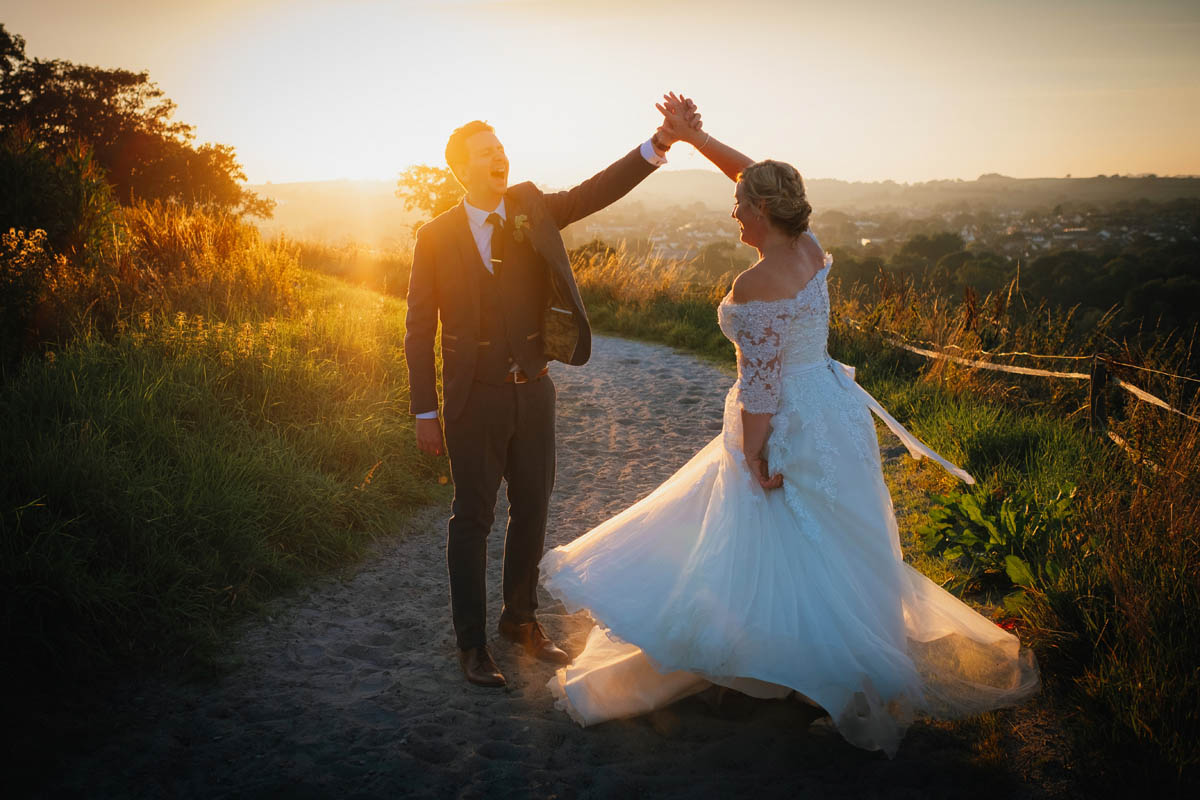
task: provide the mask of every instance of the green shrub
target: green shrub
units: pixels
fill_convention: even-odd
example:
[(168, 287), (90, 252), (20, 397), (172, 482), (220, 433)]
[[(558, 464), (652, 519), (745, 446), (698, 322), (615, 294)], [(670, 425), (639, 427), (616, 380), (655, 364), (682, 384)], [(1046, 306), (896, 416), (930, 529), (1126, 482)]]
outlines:
[(79, 318), (91, 310), (98, 298), (112, 294), (113, 288), (104, 274), (104, 254), (110, 252), (116, 206), (102, 170), (96, 164), (88, 147), (81, 145), (52, 157), (19, 126), (5, 131), (0, 139), (0, 290), (0, 360), (10, 362), (45, 340), (60, 340), (70, 334)]
[(13, 228), (30, 232), (36, 229), (46, 230), (46, 249), (65, 256), (81, 269), (98, 268), (112, 233), (112, 219), (117, 207), (103, 170), (95, 160), (91, 148), (81, 144), (53, 156), (22, 127), (16, 126), (5, 131), (0, 138), (0, 232)]
[(1042, 590), (1057, 584), (1069, 558), (1088, 559), (1096, 545), (1089, 539), (1073, 549), (1067, 539), (1074, 512), (1072, 503), (1076, 490), (1072, 489), (1042, 501), (1032, 490), (1020, 490), (998, 499), (995, 495), (976, 492), (959, 492), (935, 496), (928, 522), (916, 528), (924, 551), (959, 563), (961, 572), (950, 588), (958, 593), (980, 585), (1035, 587)]

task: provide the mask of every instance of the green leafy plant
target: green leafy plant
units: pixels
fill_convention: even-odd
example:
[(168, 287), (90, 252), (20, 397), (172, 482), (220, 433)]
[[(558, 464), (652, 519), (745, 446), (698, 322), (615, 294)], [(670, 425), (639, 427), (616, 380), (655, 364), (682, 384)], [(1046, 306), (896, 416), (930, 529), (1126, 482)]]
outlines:
[[(1000, 498), (989, 495), (962, 492), (936, 496), (929, 522), (917, 528), (924, 551), (958, 563), (964, 570), (963, 575), (952, 583), (951, 589), (960, 592), (971, 588), (1016, 586), (1041, 589), (1054, 585), (1062, 575), (1069, 535), (1066, 529), (1074, 512), (1072, 504), (1076, 491), (1074, 487), (1044, 501), (1031, 491), (1022, 490)], [(1082, 546), (1090, 549), (1090, 540)]]

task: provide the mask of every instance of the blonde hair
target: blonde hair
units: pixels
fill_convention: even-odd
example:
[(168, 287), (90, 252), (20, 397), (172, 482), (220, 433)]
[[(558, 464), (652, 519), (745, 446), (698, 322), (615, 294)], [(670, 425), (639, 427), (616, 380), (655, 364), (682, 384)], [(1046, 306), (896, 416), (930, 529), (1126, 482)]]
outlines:
[(738, 175), (738, 182), (742, 185), (747, 198), (756, 205), (761, 204), (770, 221), (789, 236), (796, 237), (808, 230), (812, 208), (807, 199), (805, 187), (800, 173), (790, 164), (772, 160), (762, 160), (747, 167)]

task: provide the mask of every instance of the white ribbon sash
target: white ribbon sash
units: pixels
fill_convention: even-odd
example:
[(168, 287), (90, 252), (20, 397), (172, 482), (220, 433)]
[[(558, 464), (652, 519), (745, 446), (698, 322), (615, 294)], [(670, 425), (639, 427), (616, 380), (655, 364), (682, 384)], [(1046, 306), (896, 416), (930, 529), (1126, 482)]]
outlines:
[(879, 417), (887, 426), (903, 443), (913, 458), (919, 460), (924, 457), (929, 457), (940, 465), (948, 472), (968, 484), (976, 484), (975, 480), (969, 473), (945, 459), (910, 433), (907, 429), (889, 414), (875, 398), (855, 381), (855, 368), (828, 357), (830, 368), (840, 385), (848, 391), (859, 396), (875, 415)]

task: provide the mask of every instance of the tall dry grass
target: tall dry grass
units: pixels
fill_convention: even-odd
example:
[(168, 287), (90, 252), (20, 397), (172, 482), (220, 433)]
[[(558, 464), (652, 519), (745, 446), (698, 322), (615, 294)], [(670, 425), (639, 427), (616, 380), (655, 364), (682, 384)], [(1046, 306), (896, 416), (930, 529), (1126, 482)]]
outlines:
[[(1194, 611), (1200, 604), (1200, 425), (1109, 386), (1110, 429), (1150, 460), (1143, 460), (1110, 442), (1102, 430), (1089, 431), (1089, 382), (1014, 376), (906, 355), (888, 343), (894, 333), (951, 352), (1042, 369), (1090, 372), (1093, 354), (1105, 353), (1122, 362), (1149, 367), (1157, 372), (1121, 368), (1123, 378), (1163, 397), (1194, 417), (1200, 416), (1200, 403), (1189, 382), (1160, 373), (1180, 373), (1191, 360), (1189, 337), (1174, 331), (1136, 344), (1110, 336), (1111, 313), (1094, 330), (1073, 331), (1070, 310), (1057, 313), (1043, 305), (1026, 306), (1012, 286), (970, 304), (953, 304), (905, 286), (871, 306), (856, 298), (838, 305), (844, 319), (866, 320), (866, 329), (849, 328), (843, 335), (864, 339), (863, 349), (879, 351), (913, 379), (959, 401), (969, 399), (974, 417), (990, 406), (1014, 410), (1014, 417), (992, 432), (994, 458), (1013, 466), (1003, 484), (1014, 489), (1072, 485), (1079, 488), (1059, 551), (1072, 554), (1062, 575), (1026, 591), (1029, 602), (1020, 609), (1027, 639), (1034, 644), (1057, 702), (1073, 723), (1069, 726), (1094, 791), (1155, 787), (1174, 792), (1200, 768), (1200, 674), (1193, 668), (1200, 651), (1200, 623)], [(1079, 360), (988, 357), (980, 351), (1080, 356)], [(1037, 418), (1051, 424), (1038, 433)]]
[(127, 320), (145, 311), (160, 314), (182, 311), (227, 317), (258, 317), (289, 312), (297, 307), (300, 276), (295, 248), (283, 240), (264, 241), (254, 227), (230, 213), (208, 211), (155, 202), (113, 210), (103, 236), (93, 236), (87, 246), (76, 251), (56, 249), (41, 229), (8, 231), (0, 242), (0, 297), (11, 336), (4, 350), (10, 361), (50, 343), (63, 342), (87, 332), (111, 333), (121, 319)]
[(361, 285), (382, 293), (398, 297), (406, 297), (411, 266), (411, 248), (373, 249), (354, 243), (335, 245), (318, 242), (304, 241), (296, 243), (298, 262), (303, 268), (325, 273), (354, 284)]
[(688, 263), (654, 257), (646, 258), (634, 254), (622, 244), (614, 248), (580, 255), (574, 259), (572, 266), (591, 321), (598, 328), (634, 337), (663, 342), (713, 358), (729, 360), (733, 355), (733, 348), (720, 331), (715, 314), (716, 306), (732, 284), (733, 272), (714, 281)]
[(116, 238), (112, 251), (104, 260), (121, 289), (119, 309), (137, 313), (148, 309), (166, 312), (182, 311), (223, 317), (280, 315), (298, 307), (300, 280), (296, 250), (283, 239), (265, 241), (254, 227), (232, 213), (185, 208), (156, 202), (123, 209), (120, 220), (122, 235)]

